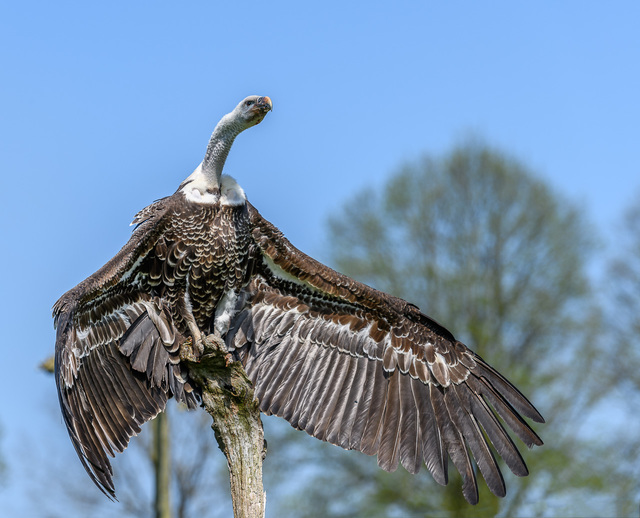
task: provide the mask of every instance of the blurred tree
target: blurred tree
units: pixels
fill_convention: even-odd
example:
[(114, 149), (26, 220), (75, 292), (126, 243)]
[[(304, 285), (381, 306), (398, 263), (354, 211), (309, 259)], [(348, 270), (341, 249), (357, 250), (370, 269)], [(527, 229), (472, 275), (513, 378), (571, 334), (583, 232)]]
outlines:
[(615, 384), (623, 406), (620, 410), (624, 417), (623, 436), (615, 436), (611, 442), (612, 451), (616, 451), (621, 460), (620, 469), (625, 475), (615, 487), (616, 495), (616, 513), (620, 516), (628, 516), (636, 513), (640, 504), (637, 482), (640, 478), (640, 439), (637, 432), (639, 424), (640, 390), (640, 203), (636, 202), (626, 213), (621, 234), (615, 241), (616, 256), (611, 262), (605, 279), (611, 298), (609, 317), (611, 337), (611, 345), (608, 351), (610, 360), (605, 365), (610, 377), (610, 382)]
[(611, 320), (614, 325), (617, 337), (616, 344), (621, 354), (616, 357), (615, 371), (626, 384), (632, 385), (635, 390), (640, 390), (640, 352), (637, 347), (640, 337), (640, 203), (626, 212), (622, 238), (616, 241), (617, 257), (612, 261), (609, 271), (609, 279), (613, 296), (613, 306), (615, 310)]
[[(599, 313), (592, 304), (585, 268), (594, 244), (580, 213), (515, 160), (475, 142), (467, 142), (442, 159), (424, 158), (420, 163), (402, 168), (379, 192), (369, 188), (355, 197), (330, 221), (331, 249), (335, 266), (342, 272), (415, 303), (442, 323), (519, 387), (538, 407), (549, 423), (538, 428), (546, 446), (524, 454), (533, 476), (517, 480), (502, 463), (509, 493), (502, 502), (480, 482), (480, 504), (473, 508), (462, 499), (460, 479), (451, 468), (448, 488), (438, 487), (425, 470), (415, 477), (401, 469), (391, 475), (377, 468), (375, 460), (351, 452), (344, 454), (336, 448), (306, 449), (306, 464), (315, 464), (313, 480), (297, 490), (290, 500), (290, 511), (297, 516), (420, 516), (433, 513), (450, 516), (532, 515), (567, 508), (573, 515), (589, 508), (589, 497), (603, 490), (608, 472), (593, 472), (590, 463), (598, 451), (581, 424), (603, 390), (587, 375), (596, 357), (599, 334)], [(566, 500), (564, 491), (572, 491), (573, 498)]]

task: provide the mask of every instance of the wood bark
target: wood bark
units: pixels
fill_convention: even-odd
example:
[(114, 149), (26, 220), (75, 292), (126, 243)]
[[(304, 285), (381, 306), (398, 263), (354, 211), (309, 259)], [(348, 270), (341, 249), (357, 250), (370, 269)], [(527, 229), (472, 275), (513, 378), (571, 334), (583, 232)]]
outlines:
[(201, 389), (203, 406), (213, 420), (212, 427), (219, 447), (226, 457), (229, 469), (232, 501), (235, 518), (264, 518), (266, 498), (263, 488), (262, 479), (262, 464), (266, 451), (262, 422), (260, 418), (259, 404), (254, 395), (252, 384), (248, 378), (241, 363), (233, 361), (219, 336), (210, 335), (204, 341), (204, 353), (199, 359), (195, 360), (189, 341), (181, 348), (182, 361), (188, 366), (190, 378)]
[(153, 458), (155, 477), (155, 487), (154, 504), (155, 518), (171, 518), (170, 493), (170, 479), (171, 475), (170, 464), (170, 457), (171, 453), (169, 441), (169, 425), (168, 418), (165, 412), (161, 412), (153, 421)]

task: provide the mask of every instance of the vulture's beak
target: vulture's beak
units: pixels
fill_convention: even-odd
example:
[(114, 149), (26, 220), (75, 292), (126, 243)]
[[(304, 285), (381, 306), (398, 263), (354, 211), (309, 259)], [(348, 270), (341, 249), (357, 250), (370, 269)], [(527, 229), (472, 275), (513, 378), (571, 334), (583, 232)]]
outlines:
[(260, 109), (261, 111), (265, 113), (272, 110), (273, 107), (271, 99), (267, 96), (263, 96), (265, 97), (259, 97), (256, 102), (256, 107)]
[(258, 97), (254, 104), (250, 107), (250, 113), (252, 113), (252, 118), (251, 122), (253, 125), (258, 124), (264, 119), (266, 115), (272, 108), (272, 103), (270, 98), (266, 96)]

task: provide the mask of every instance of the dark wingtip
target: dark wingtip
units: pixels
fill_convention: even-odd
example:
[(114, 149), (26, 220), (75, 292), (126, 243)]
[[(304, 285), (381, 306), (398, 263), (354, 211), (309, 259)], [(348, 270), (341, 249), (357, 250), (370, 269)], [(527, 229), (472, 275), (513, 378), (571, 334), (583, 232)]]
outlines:
[(530, 417), (533, 421), (541, 424), (545, 424), (546, 422), (543, 416), (533, 407), (533, 409), (535, 412), (535, 414)]

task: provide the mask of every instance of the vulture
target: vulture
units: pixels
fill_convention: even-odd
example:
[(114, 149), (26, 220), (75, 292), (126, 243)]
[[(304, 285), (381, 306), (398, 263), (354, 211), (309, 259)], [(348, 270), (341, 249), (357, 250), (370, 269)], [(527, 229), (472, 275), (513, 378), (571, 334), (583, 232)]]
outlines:
[(56, 330), (55, 376), (63, 420), (82, 465), (97, 486), (110, 498), (116, 498), (109, 457), (124, 450), (143, 424), (163, 410), (171, 397), (193, 409), (199, 404), (199, 396), (180, 360), (180, 347), (189, 339), (196, 355), (202, 352), (203, 337), (217, 333), (237, 362), (241, 362), (252, 383), (262, 412), (283, 417), (294, 427), (343, 448), (377, 456), (378, 466), (392, 472), (401, 464), (409, 473), (417, 473), (424, 464), (438, 483), (447, 484), (449, 457), (462, 476), (464, 497), (472, 504), (477, 503), (476, 463), (490, 490), (497, 496), (505, 496), (505, 483), (493, 453), (494, 449), (517, 476), (528, 475), (527, 467), (507, 428), (529, 447), (543, 443), (525, 419), (543, 423), (543, 417), (521, 392), (491, 366), (413, 304), (374, 289), (337, 272), (299, 251), (251, 205), (239, 183), (221, 172), (236, 135), (261, 122), (273, 106), (269, 96), (249, 96), (219, 121), (211, 137), (203, 161), (172, 195), (155, 202), (135, 214), (131, 238), (118, 253), (99, 270), (62, 296), (52, 308)]

